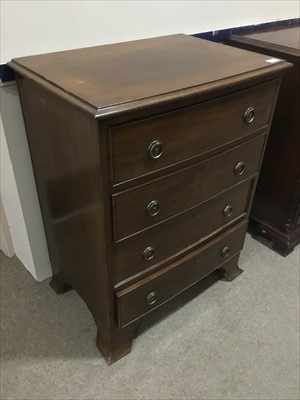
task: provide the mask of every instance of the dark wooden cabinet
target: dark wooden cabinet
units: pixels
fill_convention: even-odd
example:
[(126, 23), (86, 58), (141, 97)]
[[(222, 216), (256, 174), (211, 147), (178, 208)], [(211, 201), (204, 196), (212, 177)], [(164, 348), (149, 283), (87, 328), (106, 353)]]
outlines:
[(215, 270), (219, 270), (225, 279), (232, 280), (239, 274), (238, 259), (243, 246), (250, 208), (283, 71), (291, 65), (283, 61), (273, 64), (266, 63), (266, 57), (183, 35), (174, 35), (159, 38), (15, 59), (9, 64), (17, 72), (17, 80), (54, 275), (50, 285), (59, 293), (74, 287), (91, 310), (98, 328), (97, 346), (109, 364), (128, 353), (141, 318)]
[(254, 235), (262, 235), (272, 240), (276, 249), (283, 255), (287, 255), (300, 241), (300, 27), (293, 27), (241, 35), (232, 35), (226, 42), (241, 48), (264, 53), (276, 58), (281, 58), (294, 63), (294, 67), (285, 74), (282, 81), (269, 138), (250, 216), (252, 222), (251, 227)]

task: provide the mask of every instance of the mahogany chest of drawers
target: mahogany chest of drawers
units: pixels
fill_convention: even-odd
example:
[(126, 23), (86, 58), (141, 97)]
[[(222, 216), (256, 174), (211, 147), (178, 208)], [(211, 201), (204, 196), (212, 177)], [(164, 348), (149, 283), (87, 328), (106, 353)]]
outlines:
[(265, 31), (243, 35), (233, 35), (227, 40), (231, 45), (271, 55), (271, 57), (282, 58), (293, 63), (293, 68), (289, 69), (283, 77), (266, 150), (250, 216), (253, 235), (260, 235), (272, 240), (276, 249), (283, 255), (287, 255), (300, 241), (300, 26)]
[(226, 279), (233, 280), (239, 273), (238, 260), (243, 244), (251, 204), (283, 71), (290, 65), (283, 60), (271, 65), (264, 56), (179, 34), (165, 37), (15, 59), (9, 64), (17, 72), (17, 80), (54, 275), (51, 284), (58, 294), (75, 287), (91, 311), (98, 327), (97, 346), (107, 361), (112, 363), (129, 352), (136, 329), (143, 317), (218, 268)]

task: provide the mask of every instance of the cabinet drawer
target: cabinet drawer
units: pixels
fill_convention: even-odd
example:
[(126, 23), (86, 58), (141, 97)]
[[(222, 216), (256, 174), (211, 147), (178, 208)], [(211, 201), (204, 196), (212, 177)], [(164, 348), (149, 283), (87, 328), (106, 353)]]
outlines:
[[(193, 252), (165, 268), (117, 293), (116, 297), (118, 320), (118, 325), (120, 328), (148, 313), (195, 283), (219, 267), (229, 259), (240, 252), (243, 246), (247, 223), (243, 223), (229, 230), (203, 246), (195, 252)], [(229, 254), (226, 256), (222, 255), (223, 250), (226, 255), (225, 248), (229, 249)]]
[(254, 179), (241, 183), (229, 190), (176, 217), (172, 218), (165, 222), (143, 232), (118, 243), (115, 250), (115, 283), (118, 283), (136, 274), (140, 273), (172, 256), (181, 251), (186, 251), (198, 243), (210, 234), (239, 217), (245, 216), (249, 204), (249, 200), (251, 196)]
[[(266, 136), (261, 136), (243, 145), (226, 152), (219, 156), (176, 173), (156, 180), (144, 185), (113, 195), (114, 225), (114, 235), (116, 241), (143, 230), (173, 216), (189, 209), (257, 173), (260, 163), (263, 148)], [(241, 176), (237, 173), (236, 167), (243, 167)]]
[[(135, 178), (206, 152), (223, 145), (234, 141), (258, 129), (265, 127), (269, 124), (273, 102), (277, 85), (277, 80), (243, 90), (239, 92), (197, 105), (170, 113), (135, 122), (113, 127), (110, 132), (111, 152), (111, 160), (113, 179), (114, 184)], [(243, 115), (250, 107), (254, 108), (254, 120), (248, 123)], [(162, 149), (158, 144), (155, 146), (156, 140), (162, 144)], [(159, 156), (161, 149), (163, 154)]]

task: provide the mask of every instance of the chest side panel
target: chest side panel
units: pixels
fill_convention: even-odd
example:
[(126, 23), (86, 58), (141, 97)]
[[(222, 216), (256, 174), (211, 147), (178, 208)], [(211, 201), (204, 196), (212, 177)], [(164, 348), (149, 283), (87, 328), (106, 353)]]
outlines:
[[(96, 314), (102, 311), (95, 296), (106, 277), (105, 235), (103, 201), (103, 191), (100, 164), (99, 137), (97, 124), (91, 116), (29, 80), (19, 77), (18, 85), (36, 182), (53, 272), (63, 274), (67, 282), (77, 290)], [(104, 302), (106, 290), (102, 290), (99, 296), (103, 296)]]

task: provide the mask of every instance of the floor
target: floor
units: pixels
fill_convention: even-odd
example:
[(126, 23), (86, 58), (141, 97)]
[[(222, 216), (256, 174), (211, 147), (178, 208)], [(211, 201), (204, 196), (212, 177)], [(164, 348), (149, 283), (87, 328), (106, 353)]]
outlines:
[(285, 259), (247, 235), (245, 247), (240, 260), (244, 273), (231, 283), (218, 280), (217, 275), (212, 275), (164, 307), (164, 313), (158, 312), (144, 323), (134, 344), (132, 353), (111, 366), (107, 365), (98, 352), (95, 346), (96, 329), (92, 318), (84, 303), (74, 291), (58, 296), (50, 289), (48, 282), (38, 283), (29, 275), (16, 258), (10, 260), (1, 255), (1, 320), (2, 338), (1, 399), (47, 400), (52, 399), (157, 399), (242, 400), (299, 399), (299, 247)]

